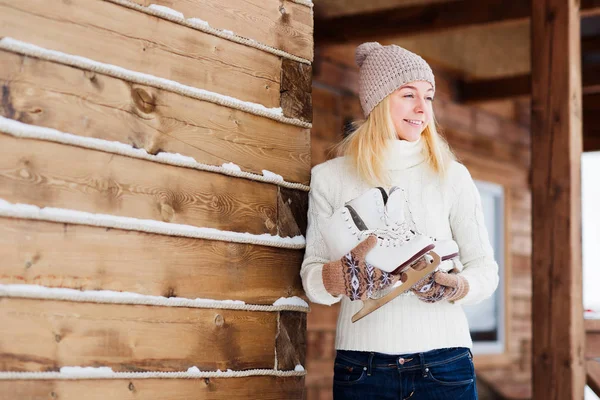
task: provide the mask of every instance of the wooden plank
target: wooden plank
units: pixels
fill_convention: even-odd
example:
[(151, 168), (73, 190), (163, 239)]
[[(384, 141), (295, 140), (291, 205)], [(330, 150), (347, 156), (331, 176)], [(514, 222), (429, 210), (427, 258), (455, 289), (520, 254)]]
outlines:
[[(344, 43), (355, 41), (381, 40), (392, 37), (397, 38), (402, 36), (413, 35), (417, 32), (422, 33), (432, 33), (457, 28), (462, 28), (493, 24), (526, 21), (531, 15), (531, 2), (517, 0), (509, 2), (498, 0), (490, 0), (483, 2), (475, 0), (464, 0), (459, 2), (450, 1), (432, 4), (405, 6), (400, 4), (396, 7), (390, 7), (366, 13), (345, 15), (331, 18), (315, 18), (315, 42), (319, 44)], [(600, 12), (600, 0), (581, 0), (582, 16), (591, 18)]]
[(306, 192), (279, 187), (278, 190), (278, 232), (282, 236), (306, 235), (308, 200), (308, 193)]
[(6, 52), (0, 50), (0, 85), (1, 89), (0, 115), (34, 125), (52, 128), (79, 135), (125, 143), (155, 154), (160, 151), (176, 153), (192, 157), (198, 162), (216, 165), (232, 162), (240, 166), (243, 170), (261, 174), (263, 169), (275, 172), (290, 181), (308, 184), (310, 172), (310, 130), (282, 123), (236, 110), (147, 86), (134, 84), (104, 75), (86, 72), (76, 68)]
[(312, 98), (311, 94), (312, 88), (312, 70), (311, 66), (287, 59), (282, 60), (281, 93), (281, 105), (284, 115), (302, 120), (308, 122), (312, 122)]
[(203, 400), (251, 399), (280, 400), (301, 399), (303, 393), (304, 377), (287, 377), (253, 376), (251, 377), (229, 378), (171, 379), (140, 379), (130, 380), (126, 379), (104, 380), (52, 380), (34, 381), (26, 380), (0, 381), (0, 400), (45, 400), (50, 399), (73, 400), (104, 400), (108, 398), (116, 400), (133, 400), (137, 399), (152, 400), (192, 399)]
[[(462, 102), (481, 102), (513, 97), (527, 96), (530, 94), (531, 82), (531, 74), (524, 74), (517, 76), (469, 81), (461, 82), (460, 87), (461, 87), (459, 96)], [(583, 67), (582, 78), (584, 93), (594, 94), (600, 90), (600, 68), (596, 65), (592, 65)], [(585, 96), (582, 103), (586, 104)]]
[(292, 370), (298, 365), (304, 366), (306, 363), (305, 349), (306, 351), (306, 313), (299, 312), (281, 311), (279, 317), (276, 341), (277, 369), (282, 370)]
[(535, 311), (532, 318), (533, 394), (533, 399), (583, 399), (585, 382), (584, 349), (581, 345), (584, 341), (582, 295), (581, 202), (580, 161), (582, 149), (582, 128), (581, 113), (582, 107), (579, 2), (575, 0), (533, 0), (532, 5), (532, 144), (533, 252), (532, 263), (533, 293), (532, 306)]
[(166, 6), (183, 13), (186, 18), (199, 18), (209, 23), (211, 27), (233, 31), (240, 36), (246, 37), (312, 61), (313, 57), (313, 13), (311, 8), (290, 1), (268, 0), (244, 0), (228, 4), (215, 0), (192, 1), (186, 0), (132, 0), (140, 5), (147, 6), (154, 4)]
[(171, 307), (82, 303), (62, 301), (1, 298), (0, 315), (3, 323), (0, 327), (0, 371), (56, 371), (62, 366), (107, 366), (116, 371), (184, 371), (195, 365), (201, 370), (232, 369), (273, 368), (275, 357), (275, 337), (277, 329), (277, 313)]
[(56, 207), (81, 211), (154, 220), (241, 232), (277, 234), (277, 186), (213, 173), (161, 164), (133, 158), (44, 141), (20, 139), (0, 134), (0, 197), (12, 203), (25, 203), (43, 207)]
[(165, 20), (105, 1), (93, 0), (71, 0), (67, 2), (50, 3), (42, 0), (24, 0), (19, 2), (0, 0), (0, 14), (2, 18), (0, 36), (8, 36), (43, 47), (89, 58), (94, 60), (177, 81), (181, 83), (264, 105), (268, 107), (280, 107), (279, 85), (280, 79), (281, 59), (274, 55)]
[(263, 246), (150, 234), (132, 231), (38, 221), (0, 218), (0, 251), (3, 261), (0, 265), (0, 284), (30, 284), (86, 290), (113, 290), (168, 297), (205, 298), (221, 300), (234, 299), (253, 304), (271, 304), (281, 297), (304, 296), (299, 273), (303, 255), (303, 250), (289, 250)]

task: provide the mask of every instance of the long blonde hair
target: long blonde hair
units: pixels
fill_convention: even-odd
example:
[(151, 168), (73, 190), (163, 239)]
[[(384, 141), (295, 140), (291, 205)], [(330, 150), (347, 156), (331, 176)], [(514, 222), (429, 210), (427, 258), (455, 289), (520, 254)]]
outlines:
[[(338, 154), (347, 156), (351, 161), (357, 172), (362, 179), (373, 186), (385, 185), (389, 187), (390, 179), (384, 167), (384, 155), (387, 147), (386, 140), (398, 139), (391, 115), (389, 104), (389, 96), (387, 96), (373, 109), (366, 120), (353, 122), (355, 130), (336, 147)], [(433, 115), (431, 120), (422, 133), (422, 137), (425, 141), (425, 148), (428, 154), (428, 162), (431, 168), (442, 178), (446, 177), (447, 170), (451, 162), (456, 159), (445, 138), (438, 133), (437, 124)]]

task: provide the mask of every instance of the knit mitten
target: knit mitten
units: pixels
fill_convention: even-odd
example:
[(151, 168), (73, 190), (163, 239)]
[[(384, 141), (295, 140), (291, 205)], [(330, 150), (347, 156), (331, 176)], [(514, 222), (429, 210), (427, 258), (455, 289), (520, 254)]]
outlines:
[(466, 296), (469, 290), (469, 285), (467, 279), (457, 274), (449, 273), (437, 271), (426, 277), (413, 286), (410, 290), (421, 300), (428, 303), (434, 303), (445, 299), (451, 302), (459, 300)]
[(339, 260), (328, 263), (324, 265), (322, 275), (325, 288), (331, 295), (336, 296), (342, 294), (346, 295), (352, 300), (364, 300), (368, 298), (372, 298), (376, 291), (387, 288), (395, 283), (400, 279), (400, 275), (387, 273), (366, 262), (365, 258), (367, 254), (377, 243), (377, 237), (371, 236), (359, 244), (353, 249)]

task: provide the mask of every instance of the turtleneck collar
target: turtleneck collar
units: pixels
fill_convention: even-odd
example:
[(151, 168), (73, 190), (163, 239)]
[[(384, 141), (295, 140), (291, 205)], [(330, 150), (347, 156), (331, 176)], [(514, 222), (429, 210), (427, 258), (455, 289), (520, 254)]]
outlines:
[(425, 140), (421, 137), (416, 141), (412, 142), (404, 140), (387, 140), (387, 148), (384, 157), (384, 164), (386, 169), (393, 170), (403, 170), (417, 165), (425, 161), (427, 157), (425, 146)]

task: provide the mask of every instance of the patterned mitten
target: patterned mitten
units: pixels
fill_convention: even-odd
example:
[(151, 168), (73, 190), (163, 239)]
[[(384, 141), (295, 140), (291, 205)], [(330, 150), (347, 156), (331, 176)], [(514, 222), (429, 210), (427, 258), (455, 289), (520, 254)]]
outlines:
[(328, 263), (324, 265), (322, 275), (325, 288), (331, 295), (336, 296), (342, 294), (346, 295), (352, 300), (364, 300), (372, 297), (379, 290), (384, 289), (394, 284), (400, 279), (400, 275), (387, 273), (369, 264), (365, 260), (367, 253), (377, 244), (377, 237), (371, 236), (359, 244), (353, 249), (339, 260)]
[(467, 279), (457, 274), (436, 271), (432, 274), (424, 278), (412, 287), (410, 290), (421, 300), (428, 303), (434, 303), (445, 299), (451, 302), (459, 300), (466, 296), (469, 290), (469, 285)]

